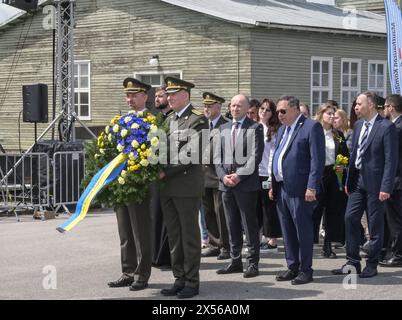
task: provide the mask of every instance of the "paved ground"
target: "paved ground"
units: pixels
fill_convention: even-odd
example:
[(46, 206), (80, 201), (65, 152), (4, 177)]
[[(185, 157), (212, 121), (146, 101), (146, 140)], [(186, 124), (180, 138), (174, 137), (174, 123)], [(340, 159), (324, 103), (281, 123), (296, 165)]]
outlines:
[[(115, 215), (111, 213), (98, 212), (89, 215), (80, 225), (67, 234), (61, 234), (54, 229), (68, 217), (64, 215), (54, 220), (40, 221), (28, 216), (22, 216), (21, 222), (17, 222), (14, 217), (0, 217), (0, 299), (166, 299), (159, 294), (160, 289), (169, 286), (173, 280), (171, 271), (162, 271), (153, 267), (149, 288), (139, 292), (131, 292), (126, 288), (109, 289), (105, 283), (117, 279), (120, 275), (120, 265), (119, 244)], [(345, 289), (342, 284), (343, 277), (332, 276), (328, 270), (338, 267), (344, 263), (344, 251), (338, 250), (338, 260), (323, 259), (319, 257), (319, 247), (315, 250), (314, 269), (314, 282), (303, 286), (293, 286), (289, 283), (280, 283), (275, 281), (275, 275), (285, 267), (283, 248), (276, 254), (262, 254), (260, 265), (260, 276), (250, 279), (244, 279), (241, 274), (225, 275), (218, 276), (215, 271), (226, 264), (219, 262), (214, 258), (203, 258), (201, 268), (201, 283), (199, 299), (239, 300), (237, 299), (327, 299), (336, 300), (359, 299), (402, 299), (402, 268), (391, 269), (379, 268), (379, 276), (369, 279), (357, 279), (356, 289)], [(56, 279), (56, 289), (49, 288), (53, 283), (50, 279)]]

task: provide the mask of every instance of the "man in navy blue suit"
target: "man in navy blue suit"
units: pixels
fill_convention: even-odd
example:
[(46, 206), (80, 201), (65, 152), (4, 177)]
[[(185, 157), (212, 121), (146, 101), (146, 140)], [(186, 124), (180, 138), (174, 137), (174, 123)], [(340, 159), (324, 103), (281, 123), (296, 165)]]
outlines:
[[(345, 190), (349, 195), (345, 216), (346, 230), (346, 252), (347, 263), (339, 269), (332, 270), (332, 274), (347, 274), (352, 265), (361, 278), (368, 278), (377, 275), (377, 267), (380, 254), (383, 245), (384, 231), (384, 219), (385, 201), (389, 199), (393, 189), (398, 159), (397, 148), (397, 138), (395, 125), (388, 120), (381, 117), (377, 112), (377, 95), (372, 92), (364, 92), (358, 96), (355, 107), (356, 113), (360, 115), (360, 120), (355, 124), (352, 145), (352, 151), (349, 163)], [(365, 209), (367, 213), (370, 238), (369, 245), (369, 253), (365, 269), (361, 271), (359, 248), (360, 238), (360, 222)]]
[(273, 156), (272, 187), (270, 194), (271, 199), (276, 198), (278, 213), (283, 235), (288, 270), (276, 276), (276, 281), (291, 281), (292, 285), (304, 284), (313, 281), (312, 257), (313, 253), (313, 208), (325, 164), (325, 139), (322, 126), (317, 122), (307, 118), (300, 112), (299, 101), (295, 96), (282, 96), (277, 103), (277, 110), (279, 119), (283, 125), (279, 128), (275, 151)]

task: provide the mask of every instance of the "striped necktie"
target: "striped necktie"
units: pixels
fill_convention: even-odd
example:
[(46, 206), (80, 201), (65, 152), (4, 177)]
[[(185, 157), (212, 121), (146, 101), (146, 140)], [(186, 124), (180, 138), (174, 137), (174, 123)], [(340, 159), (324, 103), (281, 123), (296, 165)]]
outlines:
[(370, 123), (371, 122), (365, 122), (365, 130), (362, 137), (358, 147), (356, 160), (355, 163), (355, 167), (360, 170), (362, 165), (362, 155), (366, 144), (368, 139), (368, 134)]

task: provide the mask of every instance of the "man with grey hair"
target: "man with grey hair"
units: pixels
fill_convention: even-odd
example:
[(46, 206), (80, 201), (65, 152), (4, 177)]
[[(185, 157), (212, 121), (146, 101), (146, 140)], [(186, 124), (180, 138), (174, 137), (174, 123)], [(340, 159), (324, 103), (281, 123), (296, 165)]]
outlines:
[(325, 166), (325, 140), (322, 126), (317, 122), (305, 117), (300, 111), (298, 98), (292, 96), (282, 96), (277, 103), (277, 109), (279, 120), (283, 124), (278, 131), (275, 151), (273, 156), (272, 187), (269, 193), (271, 200), (276, 199), (279, 218), (282, 230), (285, 248), (285, 253), (288, 270), (276, 276), (276, 281), (290, 281), (294, 285), (304, 284), (313, 281), (312, 257), (313, 253), (313, 207)]

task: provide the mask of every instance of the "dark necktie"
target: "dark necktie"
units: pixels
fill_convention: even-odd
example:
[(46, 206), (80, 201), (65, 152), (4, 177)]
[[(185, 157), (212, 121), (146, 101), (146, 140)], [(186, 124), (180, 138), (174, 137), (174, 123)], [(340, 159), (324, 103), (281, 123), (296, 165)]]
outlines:
[(287, 127), (286, 131), (285, 132), (278, 148), (275, 152), (274, 154), (273, 165), (273, 173), (275, 177), (278, 177), (279, 174), (278, 169), (278, 163), (280, 155), (284, 148), (288, 139), (289, 134), (291, 129), (291, 127)]
[(355, 163), (355, 167), (360, 170), (361, 169), (362, 161), (362, 154), (364, 150), (365, 146), (367, 142), (368, 137), (368, 133), (370, 124), (370, 122), (365, 122), (365, 130), (361, 139), (360, 143), (358, 147), (356, 160)]
[(234, 151), (234, 149), (236, 144), (236, 140), (239, 127), (240, 123), (240, 122), (236, 122), (238, 121), (232, 123), (232, 127), (233, 125), (234, 127), (232, 131), (232, 145)]

